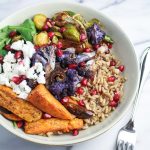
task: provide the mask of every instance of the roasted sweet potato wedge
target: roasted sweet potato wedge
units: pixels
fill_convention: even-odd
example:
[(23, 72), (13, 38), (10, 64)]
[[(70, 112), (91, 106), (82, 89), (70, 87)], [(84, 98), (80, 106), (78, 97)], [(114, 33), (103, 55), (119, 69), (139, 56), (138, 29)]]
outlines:
[(23, 120), (23, 119), (19, 117), (14, 114), (8, 114), (0, 111), (0, 114), (4, 116), (5, 118), (10, 120), (13, 121), (19, 121)]
[(30, 102), (39, 109), (53, 116), (54, 117), (62, 119), (66, 119), (70, 120), (74, 118), (74, 117), (60, 102), (54, 98), (54, 96), (48, 91), (44, 85), (41, 84), (39, 85), (34, 89), (31, 92), (28, 96), (28, 101)]
[(82, 119), (78, 119), (76, 118), (72, 120), (68, 121), (70, 120), (65, 120), (54, 118), (50, 118), (52, 119), (41, 119), (35, 122), (29, 123), (25, 123), (25, 133), (30, 134), (38, 134), (50, 132), (58, 132), (56, 131), (68, 132), (74, 129), (81, 129), (83, 126), (83, 121)]
[(3, 85), (0, 85), (0, 91), (7, 93), (10, 95), (15, 96), (13, 97), (17, 97), (17, 94), (14, 93), (11, 88), (8, 87)]
[(8, 110), (14, 114), (18, 116), (24, 120), (28, 122), (36, 121), (40, 119), (41, 119), (42, 113), (41, 111), (36, 108), (29, 102), (22, 99), (16, 97), (13, 93), (13, 91), (9, 90), (4, 91), (0, 90), (0, 106), (1, 106)]

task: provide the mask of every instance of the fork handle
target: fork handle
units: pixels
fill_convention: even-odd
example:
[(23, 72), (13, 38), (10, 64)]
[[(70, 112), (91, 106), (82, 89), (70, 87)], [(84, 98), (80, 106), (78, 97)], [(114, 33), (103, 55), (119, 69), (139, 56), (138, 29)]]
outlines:
[(138, 103), (140, 98), (141, 92), (143, 88), (143, 86), (149, 74), (150, 70), (150, 47), (149, 47), (147, 48), (146, 48), (141, 57), (140, 62), (140, 77), (139, 84), (135, 99), (133, 107), (132, 114), (131, 118), (129, 122), (131, 123), (132, 121), (134, 127), (134, 120), (135, 116)]

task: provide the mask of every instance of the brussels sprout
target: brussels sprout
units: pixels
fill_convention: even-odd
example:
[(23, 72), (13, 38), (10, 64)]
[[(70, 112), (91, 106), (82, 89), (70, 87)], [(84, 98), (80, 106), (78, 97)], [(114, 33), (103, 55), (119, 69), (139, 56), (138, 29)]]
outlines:
[(72, 11), (65, 11), (68, 15), (72, 17), (72, 16), (76, 15), (76, 13)]
[(56, 44), (58, 43), (58, 39), (57, 36), (53, 36), (52, 41), (55, 45)]
[(100, 21), (98, 19), (94, 18), (92, 19), (85, 24), (86, 28), (90, 28), (89, 27), (93, 26), (94, 23), (99, 24), (97, 25), (101, 26), (100, 23)]
[(55, 35), (59, 38), (63, 38), (61, 33), (59, 32), (54, 32)]
[(85, 27), (86, 22), (84, 18), (79, 14), (77, 14), (73, 16), (74, 19), (80, 21)]
[(37, 29), (41, 30), (45, 23), (47, 18), (44, 14), (38, 14), (34, 16), (33, 19), (35, 25)]
[(66, 29), (63, 33), (64, 37), (67, 39), (69, 39), (73, 41), (80, 42), (80, 34), (76, 27), (77, 26), (75, 26), (71, 24), (66, 24), (65, 27)]
[(40, 33), (34, 36), (34, 41), (35, 45), (41, 46), (44, 45), (48, 44), (50, 42), (47, 32), (40, 32)]
[(111, 43), (115, 43), (114, 42), (110, 36), (109, 35), (105, 35), (104, 37), (104, 41)]
[(56, 32), (60, 31), (60, 27), (56, 26), (55, 26), (51, 27), (51, 29), (52, 31)]

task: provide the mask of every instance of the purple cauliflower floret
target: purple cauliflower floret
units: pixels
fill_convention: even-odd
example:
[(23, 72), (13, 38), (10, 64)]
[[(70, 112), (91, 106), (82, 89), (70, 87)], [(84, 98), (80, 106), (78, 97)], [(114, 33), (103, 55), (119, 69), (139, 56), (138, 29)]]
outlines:
[(100, 29), (99, 24), (98, 26), (95, 22), (92, 26), (87, 29), (87, 34), (89, 42), (94, 45), (99, 44), (100, 41), (104, 38), (105, 34), (105, 32)]

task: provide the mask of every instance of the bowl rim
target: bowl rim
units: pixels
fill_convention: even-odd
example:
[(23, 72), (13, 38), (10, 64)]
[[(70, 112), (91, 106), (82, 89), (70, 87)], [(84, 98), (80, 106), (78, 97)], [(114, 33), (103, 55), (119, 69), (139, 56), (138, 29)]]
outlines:
[(14, 17), (15, 17), (15, 15), (33, 7), (40, 7), (40, 5), (51, 4), (61, 3), (73, 5), (78, 6), (89, 9), (90, 10), (95, 11), (95, 13), (99, 13), (102, 16), (108, 20), (109, 20), (123, 33), (125, 37), (128, 42), (128, 43), (132, 49), (133, 54), (135, 58), (137, 71), (137, 83), (135, 83), (135, 89), (132, 95), (132, 98), (130, 98), (130, 102), (129, 103), (126, 107), (124, 111), (120, 113), (120, 114), (114, 122), (109, 124), (106, 129), (105, 127), (103, 130), (104, 131), (100, 131), (92, 134), (86, 137), (83, 137), (70, 142), (71, 141), (63, 142), (55, 143), (55, 142), (40, 140), (42, 139), (37, 139), (33, 137), (29, 137), (26, 133), (27, 136), (23, 135), (25, 134), (20, 134), (20, 133), (14, 130), (13, 130), (6, 124), (0, 120), (0, 125), (1, 125), (9, 131), (15, 135), (24, 139), (31, 142), (40, 144), (44, 145), (57, 146), (67, 146), (79, 143), (86, 141), (87, 141), (96, 137), (108, 131), (109, 130), (119, 122), (123, 117), (129, 109), (133, 103), (138, 87), (140, 72), (139, 62), (136, 55), (134, 47), (132, 43), (127, 35), (121, 27), (114, 21), (108, 16), (99, 11), (94, 9), (89, 6), (86, 6), (76, 2), (72, 2), (65, 0), (57, 0), (53, 1), (41, 2), (37, 4), (33, 4), (29, 6), (24, 7), (23, 9), (19, 9), (19, 10), (13, 13), (7, 17), (2, 19), (0, 22), (0, 25), (4, 22)]

